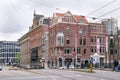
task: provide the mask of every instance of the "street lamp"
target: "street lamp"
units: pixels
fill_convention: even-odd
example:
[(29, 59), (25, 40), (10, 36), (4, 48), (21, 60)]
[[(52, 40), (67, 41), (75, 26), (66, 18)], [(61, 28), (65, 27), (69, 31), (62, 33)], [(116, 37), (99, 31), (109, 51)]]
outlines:
[(75, 33), (75, 46), (76, 58), (76, 66), (77, 64), (77, 35)]

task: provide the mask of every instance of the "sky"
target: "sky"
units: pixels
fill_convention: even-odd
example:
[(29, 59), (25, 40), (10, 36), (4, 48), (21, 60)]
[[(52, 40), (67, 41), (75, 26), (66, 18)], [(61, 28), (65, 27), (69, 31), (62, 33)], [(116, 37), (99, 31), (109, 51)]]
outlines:
[[(87, 17), (90, 23), (92, 20), (93, 22), (92, 17), (98, 18), (97, 20), (93, 20), (97, 22), (99, 20), (106, 18), (114, 18), (118, 19), (118, 25), (119, 27), (120, 17), (120, 1), (118, 0), (0, 0), (0, 41), (5, 41), (3, 40), (10, 41), (16, 41), (26, 33), (28, 32), (29, 28), (32, 24), (34, 9), (36, 12), (36, 14), (41, 14), (47, 17), (51, 17), (54, 15), (52, 14), (57, 12), (61, 13), (64, 13), (68, 11), (75, 15), (82, 15)], [(94, 10), (99, 9), (96, 11)], [(108, 13), (110, 14), (105, 14)], [(108, 4), (110, 5), (107, 5)], [(106, 5), (108, 6), (105, 6)], [(103, 7), (104, 6), (106, 7)], [(96, 12), (93, 12), (94, 11)], [(92, 12), (94, 13), (91, 13)], [(90, 13), (92, 14), (89, 14)], [(103, 15), (105, 16), (102, 16)]]

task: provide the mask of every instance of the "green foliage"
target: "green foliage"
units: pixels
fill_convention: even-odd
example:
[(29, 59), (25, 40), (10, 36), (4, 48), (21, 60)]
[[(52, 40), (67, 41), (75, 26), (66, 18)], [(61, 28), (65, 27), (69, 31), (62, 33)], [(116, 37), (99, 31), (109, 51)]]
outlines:
[(20, 53), (17, 53), (16, 56), (16, 62), (19, 63), (20, 63)]

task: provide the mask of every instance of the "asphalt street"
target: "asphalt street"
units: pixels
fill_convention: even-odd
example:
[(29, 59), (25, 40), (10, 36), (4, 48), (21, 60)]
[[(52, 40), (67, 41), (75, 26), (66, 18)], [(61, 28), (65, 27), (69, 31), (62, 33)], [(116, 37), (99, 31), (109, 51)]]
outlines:
[(95, 73), (89, 73), (76, 71), (68, 70), (51, 69), (40, 69), (24, 70), (8, 70), (8, 68), (4, 68), (1, 72), (0, 70), (0, 80), (120, 80), (120, 72), (108, 71), (99, 70), (95, 70), (94, 69)]

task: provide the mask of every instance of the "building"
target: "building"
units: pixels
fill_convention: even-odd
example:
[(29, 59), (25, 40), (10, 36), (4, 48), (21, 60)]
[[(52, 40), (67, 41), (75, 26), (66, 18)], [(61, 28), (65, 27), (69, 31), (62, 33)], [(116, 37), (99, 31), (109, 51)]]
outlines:
[(20, 57), (20, 64), (23, 65), (30, 65), (31, 61), (30, 55), (31, 56), (29, 48), (29, 43), (30, 45), (29, 41), (30, 43), (29, 33), (30, 32), (27, 33), (19, 39), (21, 52)]
[[(29, 31), (19, 39), (20, 44), (21, 44), (20, 46), (22, 50), (21, 51), (21, 65), (25, 66), (28, 65), (29, 65), (35, 68), (42, 68), (40, 67), (44, 65), (42, 65), (44, 62), (44, 60), (43, 60), (48, 53), (47, 50), (45, 53), (47, 54), (42, 53), (43, 51), (43, 46), (44, 48), (43, 44), (48, 45), (47, 42), (43, 43), (43, 38), (45, 38), (45, 40), (46, 42), (47, 37), (46, 39), (48, 31), (49, 18), (44, 17), (44, 15), (39, 15), (34, 12), (33, 24), (32, 25), (29, 29)], [(44, 37), (44, 35), (46, 35), (46, 36)]]
[(48, 53), (49, 50), (47, 49), (49, 48), (48, 41), (48, 32), (45, 32), (43, 36), (42, 37), (42, 43), (41, 47), (42, 57), (42, 62), (41, 60), (43, 67), (44, 65), (46, 69), (47, 67), (47, 63), (49, 58)]
[(106, 63), (107, 62), (106, 59), (106, 26), (100, 23), (89, 23), (89, 27), (90, 31), (89, 29), (90, 41), (90, 52), (91, 56), (95, 54), (95, 53), (99, 54), (100, 58), (100, 63)]
[(102, 20), (102, 24), (105, 24), (106, 28), (106, 34), (107, 34), (111, 35), (109, 34), (117, 35), (118, 24), (118, 20), (113, 18), (109, 18), (111, 19), (104, 19)]
[(8, 64), (11, 63), (19, 63), (17, 59), (17, 54), (20, 54), (20, 46), (19, 42), (15, 41), (0, 41), (0, 63)]
[[(109, 18), (111, 19), (103, 19), (102, 24), (104, 24), (106, 27), (106, 37), (108, 37), (108, 38), (107, 42), (108, 40), (107, 44), (108, 42), (107, 48), (110, 50), (107, 50), (107, 54), (108, 52), (107, 57), (107, 63), (108, 63), (110, 64), (108, 65), (112, 65), (115, 60), (118, 60), (119, 62), (119, 46), (118, 48), (119, 44), (118, 46), (119, 42), (118, 31), (118, 20), (113, 18)], [(111, 43), (110, 40), (111, 42), (111, 37), (113, 37), (113, 45), (114, 46), (110, 47)], [(108, 66), (110, 67), (112, 66), (110, 66)]]
[(67, 63), (72, 64), (74, 65), (76, 62), (81, 63), (82, 61), (86, 64), (90, 63), (89, 62), (90, 55), (89, 48), (89, 42), (88, 23), (85, 17), (84, 16), (72, 15), (70, 11), (69, 11), (65, 13), (56, 13), (53, 15), (52, 24), (50, 27), (49, 32), (49, 55), (51, 63), (51, 67), (60, 67), (66, 65)]
[[(21, 64), (28, 64), (32, 66), (45, 66), (45, 63), (48, 63), (48, 66), (52, 68), (56, 68), (67, 65), (67, 64), (71, 64), (76, 65), (74, 64), (79, 64), (83, 63), (85, 66), (89, 66), (90, 59), (94, 53), (95, 55), (96, 51), (100, 56), (100, 61), (101, 63), (105, 63), (106, 59), (106, 54), (105, 56), (106, 50), (105, 52), (106, 46), (105, 42), (106, 36), (106, 28), (104, 24), (98, 23), (88, 23), (88, 22), (85, 16), (75, 15), (74, 15), (69, 11), (65, 13), (54, 13), (52, 18), (47, 18), (42, 15), (39, 15), (34, 13), (33, 24), (28, 33), (27, 33), (19, 39), (21, 45), (20, 46), (22, 50), (21, 50)], [(25, 56), (28, 55), (28, 59), (27, 57), (22, 57), (23, 56)], [(25, 50), (26, 48), (26, 52)], [(25, 63), (24, 61), (25, 59)]]

